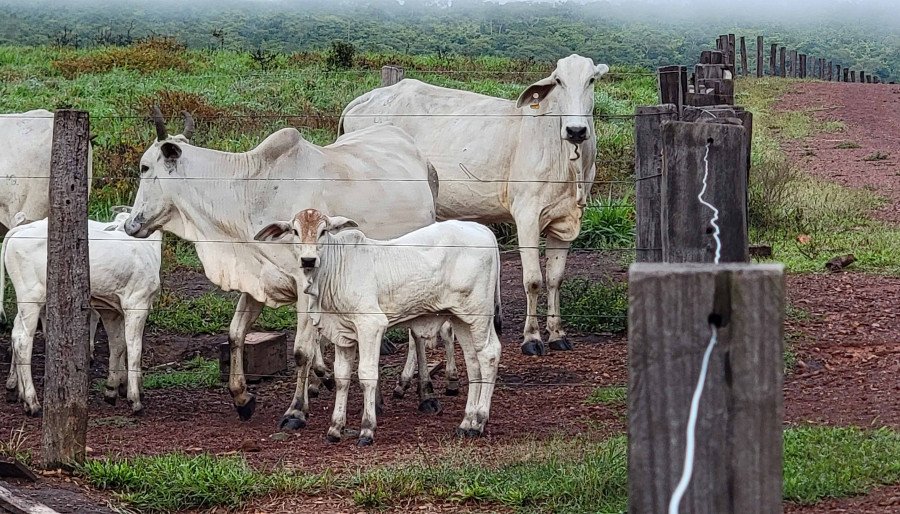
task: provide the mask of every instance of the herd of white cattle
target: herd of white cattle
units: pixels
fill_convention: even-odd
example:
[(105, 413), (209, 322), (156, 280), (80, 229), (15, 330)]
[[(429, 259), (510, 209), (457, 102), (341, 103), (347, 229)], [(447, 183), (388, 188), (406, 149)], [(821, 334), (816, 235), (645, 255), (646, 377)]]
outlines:
[[(500, 256), (494, 235), (483, 223), (515, 222), (528, 304), (521, 352), (534, 356), (547, 353), (537, 318), (537, 298), (544, 282), (539, 257), (540, 236), (545, 236), (548, 345), (555, 350), (571, 350), (560, 320), (560, 286), (570, 243), (577, 237), (595, 173), (594, 82), (609, 69), (577, 54), (559, 60), (553, 73), (526, 88), (516, 102), (409, 80), (371, 91), (350, 102), (340, 118), (338, 140), (325, 147), (313, 146), (291, 127), (277, 131), (248, 153), (229, 153), (191, 145), (194, 123), (186, 112), (184, 133), (170, 136), (158, 108), (153, 113), (157, 138), (140, 159), (140, 183), (133, 206), (110, 223), (88, 223), (93, 327), (101, 319), (109, 338), (110, 354), (105, 399), (127, 396), (135, 413), (142, 412), (141, 356), (143, 327), (160, 287), (161, 235), (164, 231), (193, 242), (207, 278), (224, 290), (242, 293), (229, 329), (230, 359), (229, 387), (240, 419), (250, 419), (257, 401), (247, 387), (243, 362), (243, 340), (264, 306), (296, 305), (297, 325), (294, 352), (298, 387), (279, 425), (285, 430), (305, 427), (311, 394), (322, 384), (337, 388), (328, 440), (339, 441), (345, 424), (349, 383), (354, 367), (365, 398), (358, 445), (373, 443), (380, 395), (378, 365), (380, 344), (387, 329), (398, 325), (410, 329), (408, 362), (395, 393), (402, 394), (417, 366), (422, 411), (439, 410), (426, 368), (425, 349), (442, 336), (448, 349), (448, 395), (458, 391), (452, 341), (462, 348), (468, 380), (466, 409), (457, 433), (468, 437), (482, 434), (486, 426), (500, 358)], [(6, 387), (31, 416), (42, 412), (31, 376), (32, 343), (38, 322), (45, 317), (48, 197), (46, 192), (54, 114), (41, 110), (0, 117), (0, 138), (18, 152), (0, 156), (0, 223), (8, 230), (0, 257), (0, 292), (8, 272), (19, 305), (12, 333), (12, 364)], [(333, 370), (323, 359), (324, 344), (334, 344)]]

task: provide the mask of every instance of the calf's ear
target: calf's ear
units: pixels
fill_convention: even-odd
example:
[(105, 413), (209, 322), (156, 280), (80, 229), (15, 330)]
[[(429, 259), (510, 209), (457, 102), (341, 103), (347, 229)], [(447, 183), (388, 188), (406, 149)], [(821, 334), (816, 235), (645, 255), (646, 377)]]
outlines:
[(521, 93), (517, 100), (517, 108), (520, 108), (527, 103), (533, 104), (537, 104), (544, 100), (546, 97), (557, 85), (555, 79), (551, 76), (540, 80), (529, 86), (526, 90)]
[(285, 235), (291, 231), (291, 225), (287, 222), (275, 222), (268, 225), (262, 229), (254, 236), (254, 240), (259, 241), (276, 241), (282, 239)]
[(345, 217), (339, 216), (336, 216), (327, 218), (326, 229), (331, 233), (335, 233), (341, 230), (348, 228), (352, 228), (360, 226), (356, 222), (351, 219)]
[(604, 64), (597, 64), (595, 67), (595, 78), (599, 78), (603, 75), (609, 72), (609, 68), (608, 65)]

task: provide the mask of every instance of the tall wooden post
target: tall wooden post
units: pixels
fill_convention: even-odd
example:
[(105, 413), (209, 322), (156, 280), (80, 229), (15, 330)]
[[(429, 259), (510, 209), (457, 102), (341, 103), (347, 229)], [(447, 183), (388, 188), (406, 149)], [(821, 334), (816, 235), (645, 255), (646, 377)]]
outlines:
[(763, 58), (764, 50), (764, 39), (762, 35), (757, 36), (756, 51), (757, 58), (756, 65), (756, 75), (758, 79), (764, 76), (764, 56)]
[(842, 81), (842, 66), (839, 64), (836, 65), (835, 74), (835, 81), (839, 82)]
[(866, 75), (864, 70), (863, 72), (862, 69), (859, 73), (860, 83), (865, 83), (865, 79)]
[(382, 87), (394, 85), (403, 79), (405, 73), (403, 67), (393, 66), (383, 66), (381, 72), (381, 85)]
[(856, 72), (855, 70), (851, 70), (850, 73), (850, 82), (856, 82)]
[(745, 38), (746, 37), (742, 36), (740, 38), (740, 48), (741, 70), (742, 76), (746, 77), (750, 76), (749, 75), (747, 53)]
[(676, 106), (678, 113), (680, 113), (685, 100), (685, 95), (687, 92), (687, 68), (683, 66), (674, 65), (676, 66), (667, 66), (658, 68), (658, 76), (660, 96), (660, 104), (672, 104)]
[(800, 54), (798, 57), (800, 62), (799, 75), (800, 78), (807, 78), (807, 58), (806, 54)]
[(61, 110), (55, 113), (49, 188), (50, 207), (48, 229), (46, 328), (47, 336), (44, 387), (44, 408), (42, 432), (42, 460), (45, 467), (71, 466), (84, 461), (85, 455), (87, 420), (87, 400), (89, 381), (89, 347), (90, 287), (88, 237), (87, 230), (89, 134), (89, 114), (83, 111)]
[(827, 66), (827, 75), (826, 80), (830, 82), (834, 80), (834, 65), (832, 61), (828, 61)]
[(672, 104), (638, 107), (636, 111), (635, 124), (635, 170), (636, 180), (635, 191), (636, 213), (636, 262), (662, 262), (660, 186), (662, 171), (662, 138), (661, 127), (664, 122), (678, 120), (678, 108)]
[(718, 225), (721, 231), (721, 262), (749, 262), (748, 234), (746, 205), (748, 168), (746, 131), (742, 126), (722, 123), (703, 123), (671, 122), (662, 127), (663, 147), (661, 211), (663, 262), (713, 262), (715, 249), (711, 223), (712, 211), (698, 201), (697, 195), (702, 191), (704, 174), (708, 169), (707, 188), (704, 199), (719, 209)]
[(784, 287), (783, 266), (775, 264), (759, 265), (659, 264), (635, 263), (629, 268), (628, 401), (628, 458), (629, 510), (630, 514), (665, 513), (685, 465), (686, 429), (693, 395), (701, 373), (702, 362), (713, 332), (717, 333), (717, 342), (712, 348), (697, 412), (693, 472), (678, 512), (695, 514), (782, 513), (783, 332)]
[(779, 72), (781, 77), (784, 78), (786, 77), (786, 47), (780, 47), (779, 54)]
[(778, 76), (776, 65), (776, 60), (778, 44), (772, 43), (770, 50), (770, 76), (774, 77)]
[(789, 76), (795, 79), (798, 75), (799, 69), (797, 58), (797, 54), (798, 56), (797, 50), (791, 50), (789, 53), (790, 67), (790, 71)]

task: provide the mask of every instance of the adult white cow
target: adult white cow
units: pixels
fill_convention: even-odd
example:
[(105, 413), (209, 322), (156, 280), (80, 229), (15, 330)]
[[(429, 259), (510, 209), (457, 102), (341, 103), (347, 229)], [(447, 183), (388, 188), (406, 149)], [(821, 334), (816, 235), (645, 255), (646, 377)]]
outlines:
[(595, 175), (596, 142), (593, 119), (595, 81), (609, 70), (607, 66), (577, 55), (558, 60), (556, 69), (547, 77), (526, 88), (515, 102), (474, 93), (439, 87), (408, 79), (392, 86), (376, 89), (354, 100), (345, 108), (340, 123), (340, 133), (350, 133), (374, 125), (390, 123), (402, 128), (410, 134), (436, 169), (441, 183), (437, 204), (438, 219), (465, 219), (488, 223), (514, 222), (517, 228), (527, 301), (527, 315), (522, 346), (523, 353), (540, 355), (546, 353), (537, 318), (537, 299), (543, 282), (539, 258), (539, 240), (542, 233), (546, 238), (549, 346), (556, 350), (568, 350), (572, 348), (561, 325), (559, 291), (569, 247), (580, 231), (582, 213)]
[[(0, 115), (0, 142), (6, 150), (0, 153), (0, 226), (0, 230), (3, 234), (14, 226), (14, 215), (22, 211), (28, 220), (42, 219), (49, 215), (49, 197), (48, 193), (54, 114), (46, 110), (40, 109), (25, 112)], [(88, 170), (88, 183), (90, 188), (92, 173), (91, 156), (89, 147)]]
[[(137, 240), (125, 234), (122, 226), (128, 214), (123, 212), (111, 224), (88, 220), (88, 228), (92, 308), (98, 312), (109, 337), (110, 357), (105, 397), (108, 402), (115, 403), (117, 394), (126, 392), (134, 413), (143, 411), (141, 369), (143, 328), (160, 286), (161, 236), (157, 235), (148, 241)], [(7, 235), (0, 253), (0, 305), (2, 305), (6, 269), (16, 292), (17, 311), (12, 332), (13, 365), (6, 387), (8, 392), (16, 388), (28, 415), (40, 415), (41, 409), (31, 375), (31, 360), (34, 335), (38, 322), (43, 316), (47, 290), (47, 235), (48, 223), (47, 218), (13, 228)]]
[(437, 177), (408, 134), (396, 127), (382, 125), (341, 137), (333, 144), (321, 148), (303, 139), (296, 129), (283, 129), (269, 136), (256, 148), (246, 153), (228, 153), (192, 146), (183, 135), (169, 137), (158, 109), (154, 114), (158, 138), (141, 158), (141, 179), (131, 217), (126, 223), (126, 232), (141, 238), (162, 229), (194, 243), (207, 277), (221, 289), (242, 291), (229, 331), (231, 354), (229, 386), (239, 416), (246, 421), (252, 416), (257, 399), (247, 389), (242, 358), (244, 337), (264, 306), (296, 305), (298, 325), (293, 349), (299, 372), (293, 401), (280, 422), (280, 427), (295, 429), (305, 427), (308, 408), (307, 378), (311, 365), (321, 372), (326, 372), (307, 311), (308, 301), (302, 291), (302, 272), (288, 245), (253, 242), (252, 236), (273, 219), (290, 219), (299, 208), (310, 206), (330, 212), (348, 213), (376, 237), (391, 238), (435, 222), (434, 199), (437, 193)]

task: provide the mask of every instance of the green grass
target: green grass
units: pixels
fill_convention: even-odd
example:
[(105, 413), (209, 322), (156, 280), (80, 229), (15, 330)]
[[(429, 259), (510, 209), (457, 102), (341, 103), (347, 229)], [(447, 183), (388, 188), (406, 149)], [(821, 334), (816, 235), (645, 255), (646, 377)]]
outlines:
[(786, 430), (784, 441), (784, 495), (787, 500), (807, 504), (831, 497), (841, 497), (864, 493), (879, 485), (900, 482), (900, 433), (884, 429), (867, 431), (859, 428), (798, 427)]
[[(324, 495), (350, 498), (362, 508), (382, 509), (401, 504), (436, 501), (465, 503), (469, 506), (501, 506), (521, 512), (624, 513), (627, 503), (626, 437), (620, 435), (603, 441), (580, 436), (540, 442), (526, 441), (514, 445), (494, 447), (491, 451), (451, 444), (436, 455), (423, 456), (413, 461), (337, 474), (330, 472), (318, 474), (280, 469), (268, 472), (253, 469), (240, 457), (191, 456), (180, 453), (130, 459), (91, 459), (78, 470), (94, 487), (114, 491), (119, 500), (142, 512), (167, 512), (193, 508), (238, 507), (250, 499), (264, 495)], [(900, 433), (886, 429), (868, 430), (853, 428), (812, 426), (786, 428), (784, 435), (784, 499), (806, 505), (828, 498), (862, 494), (882, 484), (900, 483)]]
[[(195, 298), (180, 298), (173, 295), (162, 295), (149, 316), (149, 325), (155, 329), (182, 333), (203, 334), (216, 334), (227, 330), (234, 312), (236, 302), (232, 297), (213, 292), (209, 292)], [(296, 311), (291, 305), (275, 309), (265, 307), (255, 326), (265, 330), (288, 330), (296, 328)]]
[(586, 404), (593, 405), (623, 406), (626, 401), (627, 388), (621, 386), (605, 386), (594, 389), (586, 400)]
[[(198, 356), (182, 363), (173, 368), (159, 371), (147, 371), (142, 374), (144, 390), (180, 388), (206, 388), (215, 386), (219, 384), (219, 365), (218, 361), (203, 358)], [(103, 391), (107, 380), (103, 379), (97, 381), (94, 386), (94, 390)]]
[(589, 249), (611, 249), (628, 248), (634, 246), (635, 230), (635, 207), (633, 201), (629, 198), (616, 198), (609, 197), (592, 200), (586, 208), (582, 220), (581, 231), (578, 238), (572, 244), (572, 248)]
[(628, 302), (627, 291), (627, 284), (615, 282), (610, 280), (592, 280), (576, 277), (565, 280), (561, 287), (561, 316), (566, 325), (574, 329), (592, 333), (603, 332), (623, 332), (626, 328)]

